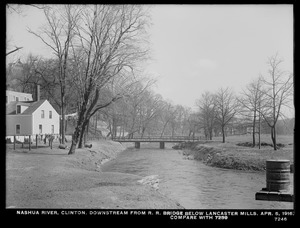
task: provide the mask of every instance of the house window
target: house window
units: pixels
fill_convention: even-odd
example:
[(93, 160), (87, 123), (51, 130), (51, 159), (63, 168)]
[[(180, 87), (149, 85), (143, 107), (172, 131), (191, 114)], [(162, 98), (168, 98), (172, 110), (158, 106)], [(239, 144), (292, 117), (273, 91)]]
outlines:
[(42, 134), (42, 124), (40, 124), (39, 127), (39, 134)]
[(20, 114), (21, 112), (21, 105), (17, 105), (17, 107), (16, 114)]
[(19, 101), (19, 97), (16, 97), (16, 101)]
[(16, 134), (20, 134), (20, 125), (18, 123), (16, 126)]
[(54, 134), (54, 125), (51, 125), (51, 133)]
[(45, 116), (44, 114), (45, 114), (43, 109), (42, 111), (41, 109), (41, 116), (42, 120)]
[(52, 111), (49, 111), (49, 119), (52, 119)]

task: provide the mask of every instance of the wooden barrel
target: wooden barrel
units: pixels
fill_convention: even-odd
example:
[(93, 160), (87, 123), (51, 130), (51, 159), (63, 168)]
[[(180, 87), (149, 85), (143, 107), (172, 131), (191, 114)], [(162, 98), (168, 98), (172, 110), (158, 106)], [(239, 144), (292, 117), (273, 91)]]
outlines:
[(290, 161), (288, 160), (267, 160), (266, 163), (266, 174), (267, 190), (270, 191), (277, 191), (275, 192), (287, 191), (289, 190), (290, 182)]

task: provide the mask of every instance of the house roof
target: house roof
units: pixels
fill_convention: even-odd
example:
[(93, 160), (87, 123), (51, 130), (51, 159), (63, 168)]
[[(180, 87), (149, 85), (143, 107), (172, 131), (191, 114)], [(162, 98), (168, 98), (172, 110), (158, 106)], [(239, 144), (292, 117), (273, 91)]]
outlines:
[[(40, 100), (38, 101), (17, 101), (11, 102), (6, 105), (6, 114), (9, 115), (29, 115), (31, 114), (47, 100)], [(24, 106), (28, 106), (28, 107), (24, 112), (20, 114), (16, 114), (16, 105), (18, 104)]]
[(32, 94), (30, 93), (26, 93), (9, 90), (6, 90), (6, 94), (15, 94), (28, 96), (32, 96)]

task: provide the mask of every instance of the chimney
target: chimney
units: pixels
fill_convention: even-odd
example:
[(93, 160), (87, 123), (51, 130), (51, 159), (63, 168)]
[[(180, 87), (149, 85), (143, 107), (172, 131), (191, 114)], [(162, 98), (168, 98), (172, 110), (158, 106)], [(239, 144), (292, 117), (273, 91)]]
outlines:
[(35, 101), (39, 101), (40, 99), (40, 85), (37, 84), (36, 86), (35, 95)]

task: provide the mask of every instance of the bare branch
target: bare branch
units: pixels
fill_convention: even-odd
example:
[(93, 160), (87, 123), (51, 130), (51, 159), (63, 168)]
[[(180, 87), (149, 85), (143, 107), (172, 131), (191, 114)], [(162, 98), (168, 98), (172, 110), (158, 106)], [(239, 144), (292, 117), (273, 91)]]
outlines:
[(6, 52), (6, 56), (7, 56), (23, 48), (24, 47), (16, 47), (14, 50), (10, 51), (7, 53)]

